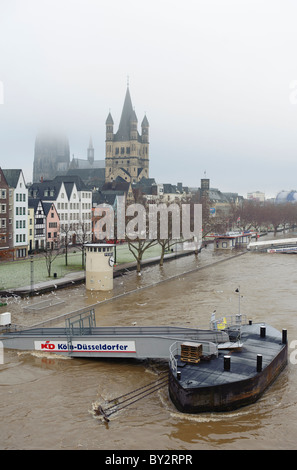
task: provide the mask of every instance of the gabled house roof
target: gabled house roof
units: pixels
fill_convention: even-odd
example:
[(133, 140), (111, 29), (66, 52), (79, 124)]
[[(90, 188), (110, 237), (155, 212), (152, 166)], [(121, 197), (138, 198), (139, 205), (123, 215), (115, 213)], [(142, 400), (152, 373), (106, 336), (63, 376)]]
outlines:
[(55, 205), (54, 206), (53, 202), (43, 202), (43, 206), (45, 215), (48, 216), (48, 214), (52, 207), (52, 205), (55, 210), (57, 214), (58, 215)]
[(2, 169), (4, 175), (8, 185), (10, 187), (16, 188), (17, 185), (21, 174), (22, 174), (22, 170), (20, 169)]
[(28, 197), (28, 208), (32, 208), (34, 209), (34, 213), (36, 213), (37, 207), (38, 207), (40, 203), (44, 212), (44, 208), (41, 200), (39, 199), (35, 199), (30, 197), (29, 199)]
[[(32, 197), (50, 201), (52, 200), (56, 200), (60, 191), (62, 185), (63, 183), (69, 200), (75, 184), (78, 191), (88, 190), (84, 183), (78, 175), (73, 176), (71, 175), (67, 175), (65, 176), (57, 176), (52, 180), (45, 180), (41, 182), (35, 183), (32, 184), (29, 190), (31, 198)], [(49, 192), (45, 195), (45, 191)]]

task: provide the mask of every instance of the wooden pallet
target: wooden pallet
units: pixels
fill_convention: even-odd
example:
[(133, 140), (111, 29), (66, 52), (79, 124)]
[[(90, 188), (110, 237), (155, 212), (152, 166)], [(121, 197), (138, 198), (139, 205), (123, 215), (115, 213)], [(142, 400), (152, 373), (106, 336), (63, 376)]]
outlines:
[(187, 342), (181, 344), (181, 362), (199, 363), (202, 355), (202, 344), (198, 343)]

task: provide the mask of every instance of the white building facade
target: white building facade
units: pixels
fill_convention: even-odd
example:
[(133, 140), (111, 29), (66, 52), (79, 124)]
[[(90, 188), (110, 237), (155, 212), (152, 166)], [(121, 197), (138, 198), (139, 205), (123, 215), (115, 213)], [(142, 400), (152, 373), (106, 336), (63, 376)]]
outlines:
[(9, 215), (10, 219), (9, 221), (12, 225), (12, 234), (14, 255), (14, 259), (25, 258), (28, 254), (28, 226), (27, 228), (28, 220), (28, 192), (22, 170), (15, 169), (9, 170), (4, 169), (3, 172), (9, 187)]

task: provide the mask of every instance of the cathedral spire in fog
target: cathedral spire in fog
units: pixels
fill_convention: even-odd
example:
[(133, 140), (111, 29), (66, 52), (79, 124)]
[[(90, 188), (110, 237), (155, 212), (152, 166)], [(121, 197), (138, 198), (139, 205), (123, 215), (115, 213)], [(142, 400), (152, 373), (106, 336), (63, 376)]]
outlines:
[(39, 134), (36, 138), (35, 145), (33, 169), (33, 182), (39, 182), (41, 178), (45, 179), (53, 179), (58, 173), (66, 173), (69, 167), (70, 161), (70, 154), (69, 143), (67, 137), (62, 135), (44, 134)]

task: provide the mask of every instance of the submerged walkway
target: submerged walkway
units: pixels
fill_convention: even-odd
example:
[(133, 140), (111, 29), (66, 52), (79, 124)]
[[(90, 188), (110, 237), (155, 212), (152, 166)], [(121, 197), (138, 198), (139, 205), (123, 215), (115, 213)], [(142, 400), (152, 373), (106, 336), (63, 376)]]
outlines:
[[(22, 297), (33, 295), (50, 291), (54, 289), (61, 289), (85, 282), (85, 271), (79, 271), (77, 272), (72, 272), (65, 275), (64, 277), (51, 279), (43, 282), (34, 283), (33, 286), (29, 285), (4, 290), (0, 290), (0, 297), (12, 296), (14, 295)], [(124, 263), (114, 266), (114, 272), (113, 277), (115, 278), (126, 272), (132, 271), (137, 269), (137, 263), (135, 262)], [(164, 258), (164, 262), (186, 256), (192, 255), (196, 252), (193, 250), (183, 251), (165, 254)], [(142, 261), (141, 266), (144, 267), (157, 264), (160, 262), (160, 256), (147, 259)]]

